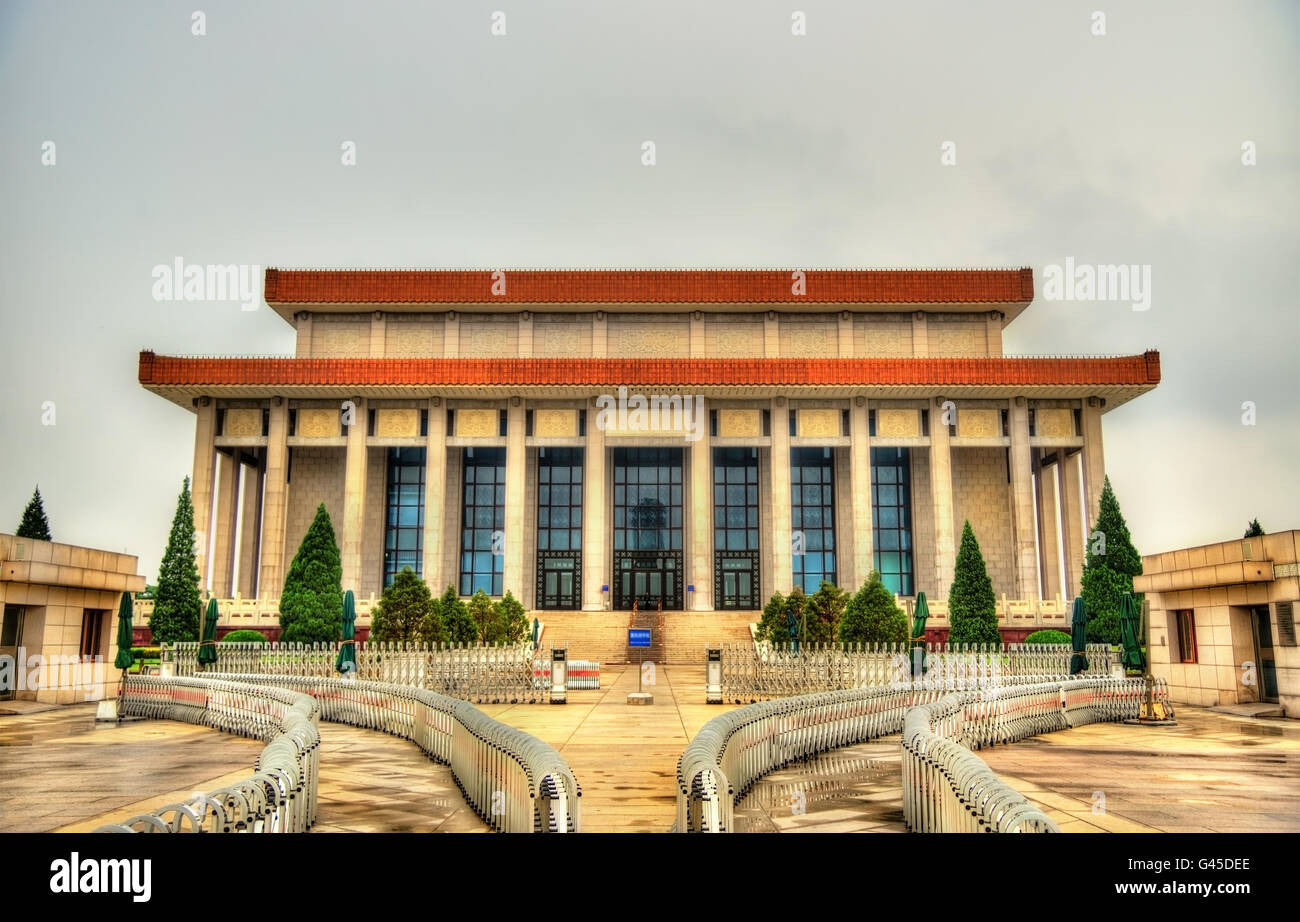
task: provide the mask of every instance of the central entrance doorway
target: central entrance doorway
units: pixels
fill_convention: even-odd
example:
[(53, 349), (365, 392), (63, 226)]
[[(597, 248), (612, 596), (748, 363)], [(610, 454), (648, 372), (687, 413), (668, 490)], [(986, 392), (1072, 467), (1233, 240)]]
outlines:
[(616, 448), (613, 453), (613, 519), (614, 559), (613, 608), (623, 610), (631, 609), (635, 601), (641, 610), (679, 610), (683, 609), (682, 560), (682, 448)]

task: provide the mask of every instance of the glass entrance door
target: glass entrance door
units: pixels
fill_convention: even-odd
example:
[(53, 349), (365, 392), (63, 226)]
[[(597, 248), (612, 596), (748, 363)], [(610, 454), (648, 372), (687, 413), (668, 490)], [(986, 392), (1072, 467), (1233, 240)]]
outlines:
[(538, 552), (538, 571), (537, 604), (540, 609), (555, 610), (575, 610), (581, 607), (578, 592), (580, 582), (581, 562), (577, 555), (569, 553), (552, 553)]
[(1274, 703), (1278, 702), (1278, 691), (1276, 665), (1273, 644), (1269, 607), (1259, 606), (1252, 609), (1252, 622), (1259, 688), (1261, 701)]
[(715, 552), (715, 605), (720, 609), (755, 610), (761, 607), (759, 603), (759, 563), (757, 553)]
[(618, 553), (615, 560), (616, 576), (614, 587), (614, 608), (622, 610), (631, 610), (634, 601), (640, 610), (680, 610), (682, 606), (681, 554), (670, 554)]

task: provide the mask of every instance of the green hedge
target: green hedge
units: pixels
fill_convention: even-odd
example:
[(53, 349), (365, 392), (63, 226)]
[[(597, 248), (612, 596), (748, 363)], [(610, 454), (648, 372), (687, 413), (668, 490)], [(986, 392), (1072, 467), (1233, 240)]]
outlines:
[(264, 644), (268, 642), (266, 636), (259, 631), (248, 629), (234, 630), (221, 638), (221, 643), (260, 643)]
[(1024, 643), (1029, 644), (1070, 644), (1072, 641), (1071, 635), (1065, 632), (1053, 629), (1037, 630), (1025, 638)]

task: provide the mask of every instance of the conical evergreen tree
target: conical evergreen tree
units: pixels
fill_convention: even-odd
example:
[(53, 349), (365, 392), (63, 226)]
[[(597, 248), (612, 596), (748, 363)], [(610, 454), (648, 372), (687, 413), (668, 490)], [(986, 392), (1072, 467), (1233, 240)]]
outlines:
[(1264, 536), (1266, 534), (1259, 522), (1258, 518), (1254, 518), (1249, 525), (1243, 537), (1248, 538), (1260, 536)]
[(948, 595), (948, 613), (950, 624), (949, 642), (957, 644), (1001, 643), (996, 610), (996, 600), (979, 545), (968, 519), (964, 524), (960, 548), (955, 563), (954, 580)]
[(477, 642), (478, 632), (477, 626), (469, 614), (466, 604), (460, 597), (455, 587), (449, 584), (443, 595), (438, 601), (438, 612), (449, 641), (453, 643), (470, 644)]
[(286, 577), (280, 600), (281, 641), (297, 643), (334, 643), (341, 639), (343, 594), (341, 556), (329, 515), (323, 502), (301, 543)]
[(848, 601), (840, 625), (838, 640), (844, 643), (905, 643), (909, 638), (909, 626), (906, 616), (882, 581), (880, 572), (873, 569), (869, 578)]
[[(1133, 592), (1133, 577), (1142, 574), (1142, 559), (1132, 544), (1130, 534), (1107, 476), (1104, 482), (1094, 527), (1088, 538), (1082, 581), (1082, 596), (1088, 616), (1087, 641), (1114, 644), (1120, 643), (1120, 607), (1123, 594)], [(1140, 604), (1143, 595), (1135, 593), (1134, 598)]]
[(370, 639), (380, 641), (417, 642), (425, 639), (426, 623), (434, 613), (434, 602), (427, 585), (410, 566), (406, 566), (398, 573), (391, 584), (383, 590), (382, 597), (371, 616)]
[(199, 589), (199, 575), (196, 563), (194, 513), (191, 499), (189, 478), (185, 477), (178, 501), (166, 549), (161, 564), (155, 597), (155, 608), (149, 623), (154, 642), (167, 643), (198, 640), (201, 609)]
[(38, 485), (31, 499), (25, 509), (20, 523), (15, 533), (17, 537), (48, 541), (52, 540), (48, 523)]

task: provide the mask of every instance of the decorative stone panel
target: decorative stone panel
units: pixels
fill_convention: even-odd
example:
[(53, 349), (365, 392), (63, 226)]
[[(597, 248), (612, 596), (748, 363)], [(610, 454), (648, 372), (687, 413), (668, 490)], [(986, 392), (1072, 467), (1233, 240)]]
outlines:
[(919, 412), (915, 409), (893, 408), (882, 408), (876, 410), (876, 433), (878, 437), (891, 438), (897, 438), (920, 437)]
[(1075, 437), (1074, 413), (1069, 409), (1040, 409), (1035, 410), (1035, 429), (1037, 437)]
[(262, 409), (245, 408), (225, 409), (222, 435), (232, 437), (260, 437), (263, 433), (263, 413)]
[(975, 438), (993, 438), (1002, 436), (1000, 413), (997, 409), (958, 409), (957, 417), (958, 437)]
[(454, 436), (459, 437), (496, 437), (500, 434), (499, 411), (495, 409), (457, 409), (455, 416), (455, 429)]
[(576, 437), (578, 433), (578, 420), (577, 409), (566, 409), (548, 408), (534, 410), (533, 433), (535, 437), (557, 438), (562, 437)]
[(837, 409), (798, 409), (797, 414), (797, 430), (799, 437), (836, 437), (842, 435), (841, 411)]
[(517, 341), (518, 329), (517, 323), (483, 322), (465, 320), (460, 323), (459, 336), (459, 356), (464, 357), (517, 357), (518, 349)]
[(609, 355), (615, 357), (686, 357), (689, 352), (689, 325), (685, 321), (641, 322), (622, 322), (612, 321), (608, 323), (607, 350)]
[(304, 408), (297, 411), (297, 421), (295, 431), (297, 436), (310, 438), (329, 437), (338, 437), (341, 433), (341, 409)]
[(380, 437), (418, 437), (420, 433), (420, 410), (409, 409), (380, 409), (376, 411), (375, 436)]
[(719, 437), (760, 437), (762, 433), (762, 420), (761, 411), (756, 409), (718, 409), (717, 414)]

